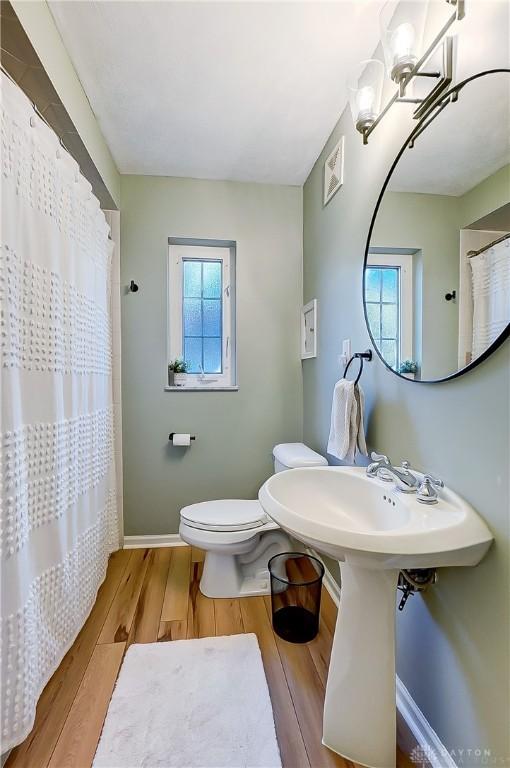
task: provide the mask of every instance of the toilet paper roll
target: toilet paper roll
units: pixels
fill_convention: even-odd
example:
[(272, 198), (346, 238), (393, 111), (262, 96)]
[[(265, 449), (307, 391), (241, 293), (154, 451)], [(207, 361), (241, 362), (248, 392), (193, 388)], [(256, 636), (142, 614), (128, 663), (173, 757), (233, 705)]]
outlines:
[(174, 446), (190, 446), (191, 442), (191, 435), (182, 433), (174, 433), (172, 438), (172, 442)]

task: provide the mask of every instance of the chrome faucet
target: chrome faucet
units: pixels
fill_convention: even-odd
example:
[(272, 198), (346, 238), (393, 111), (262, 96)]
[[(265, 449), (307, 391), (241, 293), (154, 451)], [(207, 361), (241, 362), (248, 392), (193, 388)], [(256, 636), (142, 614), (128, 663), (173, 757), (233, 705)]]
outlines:
[(367, 468), (366, 473), (368, 477), (377, 478), (387, 481), (394, 481), (397, 489), (406, 493), (416, 493), (421, 481), (410, 471), (410, 464), (407, 460), (402, 461), (401, 467), (396, 468), (391, 463), (387, 456), (371, 452), (372, 463)]

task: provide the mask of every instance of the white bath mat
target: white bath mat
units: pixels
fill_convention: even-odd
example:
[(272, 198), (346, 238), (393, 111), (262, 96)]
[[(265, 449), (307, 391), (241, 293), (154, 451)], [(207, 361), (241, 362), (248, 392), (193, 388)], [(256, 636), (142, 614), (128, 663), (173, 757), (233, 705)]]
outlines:
[(257, 639), (253, 633), (232, 636), (132, 645), (127, 651), (111, 701), (94, 761), (94, 768), (153, 768), (157, 766), (167, 768), (281, 768), (271, 704)]

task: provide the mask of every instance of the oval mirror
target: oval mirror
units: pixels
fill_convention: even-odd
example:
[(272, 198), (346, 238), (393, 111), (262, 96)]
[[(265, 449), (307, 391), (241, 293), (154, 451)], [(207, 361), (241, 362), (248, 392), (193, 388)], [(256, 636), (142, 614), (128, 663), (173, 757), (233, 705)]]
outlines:
[(510, 327), (510, 70), (497, 70), (478, 75), (457, 85), (442, 100), (446, 105), (429, 124), (426, 118), (417, 127), (397, 156), (381, 192), (371, 224), (365, 257), (364, 276), (364, 304), (366, 321), (375, 349), (387, 367), (402, 376), (425, 382), (440, 381), (458, 376), (481, 362), (509, 335)]

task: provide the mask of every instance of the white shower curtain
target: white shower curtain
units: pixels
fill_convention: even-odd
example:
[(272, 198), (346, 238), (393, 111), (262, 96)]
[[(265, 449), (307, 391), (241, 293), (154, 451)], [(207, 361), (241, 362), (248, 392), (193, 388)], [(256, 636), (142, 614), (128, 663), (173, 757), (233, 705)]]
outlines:
[(113, 426), (110, 296), (110, 263), (112, 247), (105, 218), (88, 184), (53, 132), (39, 119), (23, 93), (2, 73), (1, 138), (2, 143), (0, 285), (1, 317), (0, 339), (1, 391), (1, 752), (22, 741), (32, 729), (39, 694), (81, 629), (104, 577), (109, 554), (119, 546)]
[(473, 302), (473, 319), (472, 358), (473, 361), (490, 346), (507, 326), (510, 318), (510, 239), (507, 238), (470, 259), (472, 274)]

